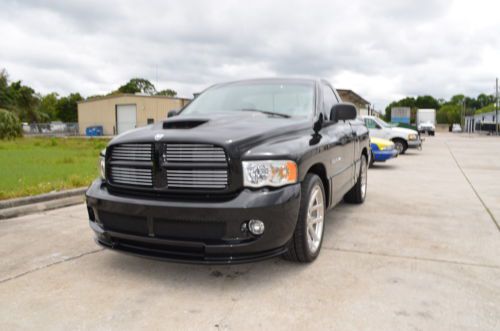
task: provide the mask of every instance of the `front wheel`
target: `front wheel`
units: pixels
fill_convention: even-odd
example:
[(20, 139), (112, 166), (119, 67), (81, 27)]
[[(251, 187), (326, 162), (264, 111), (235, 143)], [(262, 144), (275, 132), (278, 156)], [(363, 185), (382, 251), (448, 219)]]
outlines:
[(344, 197), (344, 200), (349, 203), (360, 204), (364, 202), (366, 196), (367, 186), (367, 157), (363, 154), (361, 157), (360, 172), (356, 183), (351, 189)]
[(375, 162), (375, 160), (373, 152), (371, 152), (371, 156), (369, 166), (369, 168), (372, 168)]
[(408, 144), (402, 139), (395, 139), (393, 140), (395, 148), (398, 152), (398, 154), (404, 154), (408, 148)]
[(298, 220), (293, 236), (287, 245), (288, 250), (283, 257), (291, 261), (305, 263), (314, 261), (319, 254), (321, 248), (324, 230), (324, 220), (326, 208), (326, 202), (324, 188), (321, 180), (316, 174), (307, 174), (301, 185), (301, 199)]

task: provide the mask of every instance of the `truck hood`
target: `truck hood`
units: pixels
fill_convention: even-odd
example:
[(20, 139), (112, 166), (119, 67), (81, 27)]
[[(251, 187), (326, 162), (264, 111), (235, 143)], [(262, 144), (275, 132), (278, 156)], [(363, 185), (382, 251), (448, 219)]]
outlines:
[(288, 135), (296, 135), (305, 130), (312, 130), (313, 125), (311, 119), (282, 118), (259, 113), (241, 112), (223, 112), (210, 114), (210, 116), (183, 116), (173, 117), (156, 124), (126, 132), (116, 137), (111, 141), (110, 145), (125, 143), (156, 142), (179, 142), (188, 143), (192, 142), (212, 144), (223, 146), (236, 146), (241, 150), (245, 150), (274, 137), (282, 137)]

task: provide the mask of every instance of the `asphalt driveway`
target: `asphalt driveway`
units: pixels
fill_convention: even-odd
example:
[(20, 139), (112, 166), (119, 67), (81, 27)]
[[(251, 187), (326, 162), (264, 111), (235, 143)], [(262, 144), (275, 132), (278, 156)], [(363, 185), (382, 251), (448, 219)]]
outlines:
[(423, 151), (414, 151), (369, 170), (368, 200), (361, 206), (341, 205), (328, 215), (323, 251), (317, 261), (309, 265), (292, 264), (278, 258), (258, 263), (233, 266), (207, 266), (166, 263), (138, 258), (100, 249), (93, 241), (83, 204), (53, 211), (0, 222), (0, 329), (99, 329), (284, 330), (330, 329), (345, 330), (500, 330), (500, 201), (500, 138), (439, 134), (426, 140)]

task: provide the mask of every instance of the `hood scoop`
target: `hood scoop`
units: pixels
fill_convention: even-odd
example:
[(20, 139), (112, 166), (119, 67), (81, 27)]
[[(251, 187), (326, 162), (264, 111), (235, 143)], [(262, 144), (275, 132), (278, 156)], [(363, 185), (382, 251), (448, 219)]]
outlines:
[(177, 120), (172, 120), (164, 121), (163, 124), (163, 129), (192, 129), (209, 121), (207, 120), (185, 119), (179, 119)]

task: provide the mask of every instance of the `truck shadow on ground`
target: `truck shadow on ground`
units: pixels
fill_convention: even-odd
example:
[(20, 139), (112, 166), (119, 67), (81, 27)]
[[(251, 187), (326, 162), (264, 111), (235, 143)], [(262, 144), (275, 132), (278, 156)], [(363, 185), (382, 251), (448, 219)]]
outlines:
[(398, 166), (393, 164), (383, 163), (379, 163), (375, 162), (374, 165), (369, 168), (369, 171), (385, 170), (389, 170), (393, 169), (398, 168)]
[(264, 287), (278, 285), (283, 276), (298, 275), (306, 270), (309, 265), (289, 262), (279, 257), (258, 262), (230, 265), (210, 265), (178, 263), (144, 258), (106, 250), (105, 249), (101, 268), (108, 272), (120, 272), (120, 277), (140, 279), (137, 281), (153, 283), (175, 287), (184, 286), (193, 286), (202, 287), (205, 291), (210, 289), (213, 285), (222, 283), (226, 286), (248, 286), (252, 284), (265, 284)]

